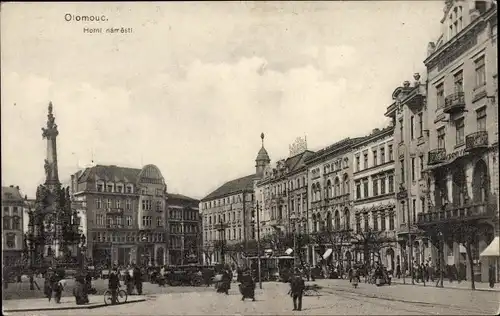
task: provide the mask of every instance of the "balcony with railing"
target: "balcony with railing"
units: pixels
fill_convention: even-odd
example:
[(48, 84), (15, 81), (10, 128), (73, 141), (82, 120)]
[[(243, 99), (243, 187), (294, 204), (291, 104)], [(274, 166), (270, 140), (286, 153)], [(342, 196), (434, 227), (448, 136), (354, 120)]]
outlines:
[(418, 214), (417, 224), (420, 226), (454, 221), (475, 220), (489, 218), (493, 217), (495, 214), (495, 206), (493, 203), (483, 202), (481, 203), (473, 203), (457, 206), (459, 205), (450, 205), (444, 209), (438, 208), (431, 208), (431, 212)]
[(444, 113), (448, 113), (449, 114), (461, 112), (465, 109), (465, 97), (464, 92), (459, 91), (446, 96), (445, 100), (445, 104), (443, 110)]
[(432, 165), (443, 162), (446, 160), (446, 150), (443, 148), (438, 148), (436, 149), (430, 150), (428, 153), (428, 165)]
[(483, 149), (488, 147), (488, 135), (487, 131), (477, 131), (479, 132), (472, 133), (466, 136), (465, 145), (466, 143), (465, 150), (468, 151), (472, 151), (478, 149)]

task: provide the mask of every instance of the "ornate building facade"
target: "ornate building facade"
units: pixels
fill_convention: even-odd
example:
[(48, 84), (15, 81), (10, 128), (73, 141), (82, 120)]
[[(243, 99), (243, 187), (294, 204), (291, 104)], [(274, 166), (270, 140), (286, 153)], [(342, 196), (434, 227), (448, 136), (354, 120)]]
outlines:
[(262, 175), (255, 183), (255, 196), (256, 200), (259, 205), (260, 237), (265, 237), (277, 232), (282, 232), (287, 233), (296, 232), (307, 233), (308, 212), (307, 179), (307, 167), (304, 161), (314, 153), (308, 150), (305, 138), (298, 138), (294, 144), (290, 146), (290, 155), (288, 158), (279, 160), (273, 168), (270, 163), (265, 169)]
[[(353, 230), (357, 234), (369, 233), (371, 231), (386, 242), (377, 252), (368, 253), (371, 257), (370, 262), (380, 262), (389, 269), (394, 271), (399, 257), (397, 253), (396, 222), (395, 180), (393, 142), (394, 127), (390, 126), (382, 130), (376, 129), (367, 137), (353, 146), (353, 158), (352, 164), (353, 172), (353, 180), (354, 226)], [(369, 258), (364, 258), (365, 251), (355, 251), (355, 261), (362, 262)]]
[[(358, 138), (348, 138), (333, 144), (314, 153), (305, 160), (308, 171), (308, 187), (309, 197), (308, 202), (310, 234), (321, 234), (326, 232), (332, 235), (352, 228), (352, 179), (353, 173), (352, 164), (353, 156), (352, 147), (364, 138)], [(312, 245), (312, 264), (316, 265), (321, 259), (332, 260), (331, 253), (335, 261), (352, 261), (351, 244), (349, 239), (341, 241), (343, 249), (340, 253), (343, 258), (338, 258), (339, 252), (331, 250), (335, 241), (331, 238), (320, 244)]]
[(148, 265), (161, 265), (168, 261), (166, 204), (167, 198), (167, 187), (160, 171), (155, 165), (147, 165), (140, 169), (115, 166), (96, 165), (77, 172), (71, 176), (71, 188), (73, 199), (80, 205), (78, 210), (86, 224), (87, 240), (87, 256), (96, 264), (116, 264), (123, 265), (133, 263)]
[[(427, 158), (429, 133), (428, 128), (426, 98), (426, 84), (420, 82), (420, 75), (416, 73), (414, 77), (414, 82), (405, 81), (402, 86), (396, 88), (392, 95), (393, 102), (387, 109), (385, 116), (391, 118), (394, 128), (393, 145), (389, 150), (391, 157), (394, 161), (394, 167), (395, 173), (394, 182), (397, 201), (395, 208), (397, 217), (396, 228), (398, 232), (398, 247), (397, 262), (403, 270), (408, 271), (410, 261), (421, 264), (431, 255), (432, 247), (423, 233), (417, 226), (417, 217), (428, 209), (428, 179), (425, 169)], [(410, 234), (412, 245), (408, 244)], [(410, 259), (410, 247), (412, 255)]]
[(2, 209), (2, 262), (3, 266), (10, 266), (22, 263), (21, 262), (24, 248), (24, 236), (23, 229), (24, 223), (23, 216), (26, 206), (25, 199), (22, 195), (18, 186), (15, 187), (12, 185), (7, 187), (2, 187), (2, 197), (1, 201)]
[[(430, 210), (419, 216), (418, 225), (430, 233), (437, 231), (442, 241), (444, 264), (467, 266), (467, 279), (471, 278), (468, 259), (471, 255), (475, 280), (487, 281), (490, 260), (479, 256), (495, 236), (499, 236), (498, 205), (498, 135), (497, 131), (498, 113), (497, 84), (497, 2), (485, 1), (447, 1), (441, 23), (441, 34), (436, 43), (430, 43), (427, 57), (424, 62), (428, 72), (427, 121), (429, 125), (429, 150), (426, 168), (429, 176), (430, 194)], [(480, 229), (468, 233), (458, 232), (456, 227), (463, 227), (464, 223)], [(466, 244), (471, 244), (471, 253), (467, 254)]]

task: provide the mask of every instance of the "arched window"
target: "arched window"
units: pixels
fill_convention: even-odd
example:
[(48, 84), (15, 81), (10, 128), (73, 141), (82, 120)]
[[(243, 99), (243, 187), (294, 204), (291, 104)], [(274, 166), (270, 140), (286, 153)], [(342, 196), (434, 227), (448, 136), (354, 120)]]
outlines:
[(349, 179), (347, 174), (344, 174), (343, 183), (343, 194), (349, 194), (350, 192)]
[(334, 194), (335, 196), (339, 196), (340, 194), (340, 181), (338, 177), (335, 178), (335, 183)]
[(311, 201), (314, 202), (315, 200), (315, 196), (316, 188), (315, 184), (312, 184), (311, 189)]
[(349, 209), (346, 208), (344, 211), (344, 228), (345, 230), (349, 230), (350, 228), (350, 214)]
[(454, 171), (452, 177), (452, 203), (455, 205), (463, 205), (465, 201), (467, 194), (467, 190), (465, 174), (465, 170), (461, 167), (457, 167)]
[(300, 188), (300, 178), (298, 178), (297, 181), (297, 188)]
[(326, 223), (327, 231), (331, 232), (333, 227), (332, 218), (331, 212), (328, 212), (327, 215)]
[(334, 217), (335, 223), (335, 230), (340, 230), (341, 227), (340, 214), (338, 210), (336, 210), (335, 213), (335, 219)]
[(473, 199), (475, 203), (481, 203), (487, 201), (489, 193), (489, 178), (487, 166), (484, 160), (479, 160), (476, 164), (474, 168), (473, 175)]
[(326, 194), (326, 198), (331, 198), (332, 196), (332, 187), (330, 179), (328, 179), (327, 183), (327, 187), (325, 192)]
[(9, 216), (4, 216), (3, 219), (3, 229), (11, 229), (11, 217)]

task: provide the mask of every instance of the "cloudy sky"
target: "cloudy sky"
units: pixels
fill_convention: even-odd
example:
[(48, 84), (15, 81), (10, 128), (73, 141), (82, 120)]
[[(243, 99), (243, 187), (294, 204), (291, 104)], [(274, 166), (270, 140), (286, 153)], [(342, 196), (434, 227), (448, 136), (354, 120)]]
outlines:
[[(288, 146), (296, 137), (306, 135), (309, 149), (315, 150), (349, 136), (360, 136), (388, 123), (383, 114), (390, 102), (393, 90), (405, 80), (411, 80), (414, 72), (423, 72), (427, 43), (438, 37), (443, 1), (361, 1), (357, 2), (304, 2), (158, 3), (3, 3), (1, 14), (1, 103), (2, 185), (18, 185), (31, 197), (44, 178), (43, 163), (46, 145), (40, 133), (45, 123), (48, 102), (52, 101), (59, 130), (58, 153), (60, 180), (66, 180), (75, 171), (91, 162), (132, 167), (154, 164), (160, 168), (170, 191), (201, 198), (227, 180), (254, 172), (255, 158), (260, 146), (260, 132), (266, 133), (265, 145), (273, 161), (288, 156)], [(75, 15), (105, 15), (109, 21), (84, 23), (64, 20), (67, 13)], [(133, 28), (133, 34), (105, 34), (108, 27)], [(83, 27), (103, 28), (103, 34), (84, 34)]]

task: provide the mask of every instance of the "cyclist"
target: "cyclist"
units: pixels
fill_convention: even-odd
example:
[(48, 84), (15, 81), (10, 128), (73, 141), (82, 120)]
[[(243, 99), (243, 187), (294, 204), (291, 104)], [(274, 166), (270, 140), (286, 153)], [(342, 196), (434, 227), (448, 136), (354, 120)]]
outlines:
[(108, 287), (111, 292), (112, 296), (112, 304), (116, 304), (117, 302), (117, 298), (118, 290), (120, 286), (120, 282), (117, 268), (115, 267), (114, 267), (111, 272), (109, 278)]

